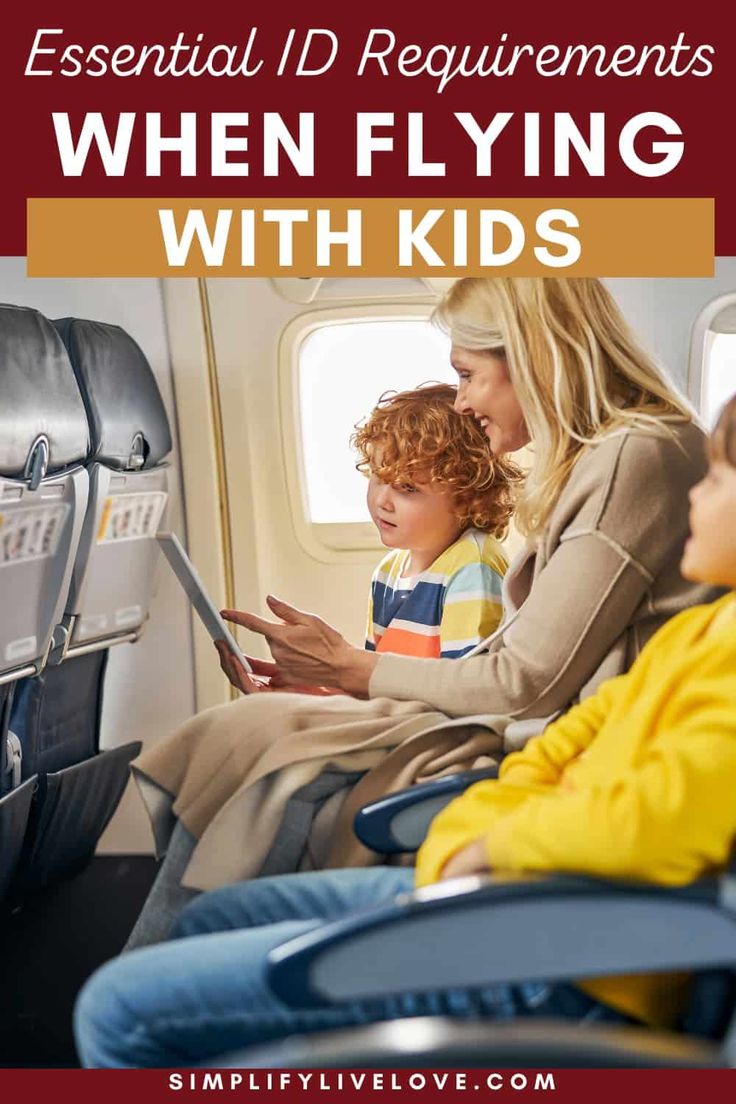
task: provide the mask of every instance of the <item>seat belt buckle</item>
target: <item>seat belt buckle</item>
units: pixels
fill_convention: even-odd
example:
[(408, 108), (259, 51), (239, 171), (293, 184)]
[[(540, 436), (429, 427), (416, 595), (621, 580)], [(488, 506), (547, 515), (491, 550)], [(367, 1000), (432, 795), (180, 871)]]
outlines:
[(20, 740), (16, 734), (8, 730), (6, 738), (7, 758), (6, 773), (10, 774), (11, 790), (17, 788), (21, 782), (22, 758), (22, 746)]

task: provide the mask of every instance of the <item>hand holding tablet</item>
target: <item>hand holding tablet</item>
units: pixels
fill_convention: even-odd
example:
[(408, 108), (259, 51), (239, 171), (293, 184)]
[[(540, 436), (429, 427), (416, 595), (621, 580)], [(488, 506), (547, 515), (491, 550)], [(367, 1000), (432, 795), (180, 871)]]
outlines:
[(162, 532), (157, 535), (157, 540), (169, 563), (217, 648), (223, 670), (232, 684), (246, 693), (257, 692), (266, 688), (267, 684), (254, 675), (253, 669), (216, 607), (209, 597), (197, 572), (176, 535)]
[[(264, 678), (258, 673), (249, 673), (242, 659), (234, 655), (224, 640), (215, 640), (215, 646), (219, 655), (221, 668), (231, 684), (245, 694), (249, 694), (271, 689), (269, 676)], [(253, 660), (249, 662), (249, 670), (253, 672), (253, 663), (261, 663)]]

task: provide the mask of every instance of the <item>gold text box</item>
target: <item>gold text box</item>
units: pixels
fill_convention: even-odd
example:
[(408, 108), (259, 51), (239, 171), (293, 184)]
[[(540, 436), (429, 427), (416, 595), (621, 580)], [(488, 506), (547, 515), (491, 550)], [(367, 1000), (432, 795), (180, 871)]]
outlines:
[[(292, 199), (38, 198), (28, 200), (28, 275), (41, 277), (270, 276), (407, 276), (528, 275), (694, 277), (714, 274), (714, 202), (707, 198), (434, 199)], [(225, 249), (208, 265), (196, 237), (183, 264), (173, 265), (166, 253), (160, 211), (169, 211), (178, 236), (190, 211), (201, 211), (210, 236), (230, 218)], [(537, 231), (537, 219), (548, 210), (572, 212), (580, 228), (565, 230), (580, 241), (580, 259), (561, 268), (543, 263), (534, 250), (547, 245), (552, 255), (566, 251), (541, 239)], [(481, 226), (493, 221), (493, 211), (509, 212), (522, 225), (524, 246), (518, 257), (505, 265), (482, 263)], [(410, 211), (414, 227), (429, 210), (443, 212), (424, 239), (443, 263), (431, 264), (414, 248), (410, 265), (400, 265), (400, 211)], [(360, 211), (360, 264), (349, 266), (346, 245), (333, 245), (328, 264), (318, 264), (318, 210), (330, 231), (345, 231), (348, 210)], [(293, 263), (285, 265), (279, 257), (280, 234), (278, 223), (264, 221), (264, 212), (305, 211), (307, 222), (293, 224)], [(510, 243), (511, 233), (500, 225), (493, 238), (497, 254)], [(465, 233), (468, 255), (458, 251)]]

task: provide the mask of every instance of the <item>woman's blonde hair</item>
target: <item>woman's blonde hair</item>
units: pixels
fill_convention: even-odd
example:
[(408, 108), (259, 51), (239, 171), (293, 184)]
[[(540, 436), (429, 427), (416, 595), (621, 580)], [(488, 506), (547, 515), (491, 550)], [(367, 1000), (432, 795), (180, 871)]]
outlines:
[(709, 440), (709, 458), (714, 461), (726, 463), (732, 467), (736, 468), (736, 394), (726, 403), (721, 411)]
[(601, 281), (593, 278), (498, 278), (465, 278), (455, 282), (436, 309), (434, 319), (450, 333), (454, 345), (505, 357), (514, 390), (521, 406), (533, 446), (534, 463), (518, 502), (515, 522), (522, 533), (533, 538), (542, 530), (583, 447), (610, 429), (621, 426), (637, 426), (668, 433), (667, 422), (693, 419), (693, 411), (646, 352), (640, 347), (613, 298)]
[(452, 490), (455, 511), (462, 528), (473, 526), (501, 538), (505, 536), (514, 508), (514, 489), (522, 480), (522, 472), (509, 457), (494, 457), (490, 451), (487, 437), (476, 421), (455, 412), (456, 389), (448, 384), (429, 384), (410, 391), (384, 393), (364, 424), (357, 426), (350, 443), (361, 453), (357, 468), (367, 474), (374, 474), (386, 484), (429, 482), (443, 485)]

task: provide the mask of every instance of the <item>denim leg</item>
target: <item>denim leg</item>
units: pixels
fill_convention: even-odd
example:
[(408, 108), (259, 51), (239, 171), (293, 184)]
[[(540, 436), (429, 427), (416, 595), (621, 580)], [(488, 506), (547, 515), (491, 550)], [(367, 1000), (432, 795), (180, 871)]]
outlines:
[(391, 1001), (364, 1007), (357, 1004), (324, 1011), (295, 1012), (279, 1002), (265, 986), (265, 956), (270, 949), (329, 918), (340, 916), (362, 906), (380, 904), (413, 887), (413, 871), (403, 868), (323, 871), (255, 880), (202, 895), (192, 902), (180, 917), (170, 942), (129, 953), (98, 970), (81, 992), (75, 1015), (75, 1028), (82, 1064), (93, 1066), (166, 1066), (201, 1060), (229, 1049), (278, 1038), (297, 1030), (309, 1031), (431, 1010), (424, 1000)]
[(272, 947), (314, 926), (314, 922), (290, 922), (250, 931), (233, 932), (169, 942), (131, 952), (102, 967), (83, 988), (75, 1010), (75, 1032), (82, 1065), (94, 1067), (155, 1067), (180, 1066), (265, 1037), (278, 1037), (291, 1029), (291, 1015), (268, 992), (263, 981), (265, 956)]
[(184, 909), (171, 931), (171, 939), (208, 933), (255, 927), (290, 920), (328, 920), (340, 917), (348, 912), (389, 902), (400, 893), (413, 890), (414, 869), (402, 867), (373, 867), (369, 868), (331, 870), (285, 875), (256, 879), (220, 889), (199, 896)]
[(338, 1005), (327, 1009), (304, 1010), (287, 1007), (267, 988), (264, 959), (273, 947), (320, 924), (314, 921), (289, 921), (250, 930), (222, 932), (173, 941), (126, 954), (99, 970), (84, 988), (75, 1011), (75, 1031), (82, 1065), (95, 1068), (176, 1067), (216, 1061), (225, 1054), (297, 1034), (424, 1015), (505, 1020), (519, 1016), (542, 1015), (579, 1020), (586, 1019), (627, 1020), (569, 986), (550, 986), (540, 1003), (530, 1004), (524, 987), (498, 986), (479, 994), (460, 990), (444, 994), (406, 995)]
[(313, 1010), (293, 1009), (281, 1002), (266, 985), (265, 956), (274, 947), (331, 919), (367, 906), (383, 903), (411, 886), (413, 872), (400, 868), (331, 871), (258, 880), (201, 896), (186, 909), (177, 927), (177, 938), (160, 945), (132, 952), (101, 968), (84, 987), (76, 1009), (75, 1028), (81, 1061), (89, 1067), (160, 1067), (189, 1065), (213, 1059), (226, 1052), (279, 1039), (289, 1035), (420, 1015), (442, 1015), (496, 1019), (545, 1014), (575, 1019), (595, 1017), (597, 1008), (617, 1016), (572, 986), (501, 986), (441, 993), (409, 994)]
[(75, 1035), (82, 1065), (94, 1068), (178, 1067), (205, 1062), (224, 1053), (284, 1038), (290, 1034), (312, 1032), (418, 1015), (445, 1014), (468, 1015), (470, 1011), (460, 995), (451, 1007), (437, 994), (411, 995), (337, 1005), (331, 1008), (310, 1010), (288, 1008), (271, 992), (266, 982), (265, 961), (270, 949), (319, 925), (321, 921), (289, 921), (248, 930), (223, 932), (181, 939), (131, 952), (102, 967), (82, 989), (75, 1011)]

